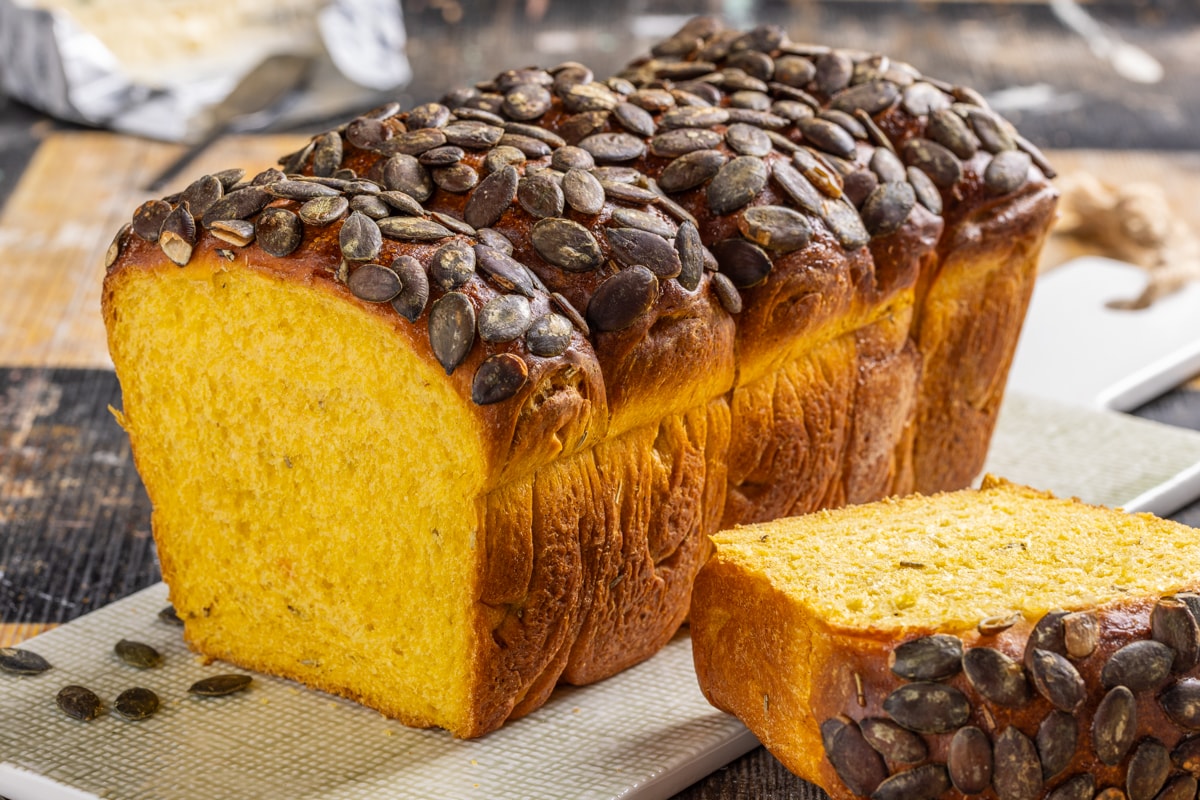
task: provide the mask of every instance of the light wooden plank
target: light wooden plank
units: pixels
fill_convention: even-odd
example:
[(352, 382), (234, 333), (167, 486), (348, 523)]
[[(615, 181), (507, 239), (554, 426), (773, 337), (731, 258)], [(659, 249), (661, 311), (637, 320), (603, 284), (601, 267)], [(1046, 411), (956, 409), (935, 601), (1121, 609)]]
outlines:
[[(40, 147), (0, 216), (0, 263), (4, 271), (4, 290), (0, 295), (0, 364), (15, 366), (111, 367), (99, 310), (103, 257), (113, 236), (138, 205), (154, 195), (141, 188), (180, 151), (181, 147), (106, 133), (74, 132), (51, 135)], [(274, 164), (279, 155), (296, 149), (306, 137), (274, 136), (270, 137), (229, 137), (202, 155), (165, 194), (180, 190), (195, 176), (230, 167), (245, 167), (251, 174)]]
[(14, 646), (41, 633), (57, 626), (53, 624), (31, 623), (9, 623), (0, 625), (0, 648)]

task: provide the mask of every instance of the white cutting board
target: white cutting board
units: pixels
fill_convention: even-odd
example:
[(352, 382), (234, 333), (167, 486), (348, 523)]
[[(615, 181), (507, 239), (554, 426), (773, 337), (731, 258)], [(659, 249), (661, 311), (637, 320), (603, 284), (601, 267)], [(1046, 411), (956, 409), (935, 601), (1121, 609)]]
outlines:
[[(1141, 310), (1112, 308), (1112, 302), (1136, 299), (1145, 287), (1148, 273), (1132, 264), (1096, 257), (1084, 257), (1065, 264), (1038, 278), (1007, 384), (1010, 399), (1002, 411), (996, 438), (1026, 440), (1031, 465), (1046, 463), (1048, 446), (1076, 449), (1088, 446), (1081, 440), (1098, 438), (1103, 421), (1093, 410), (1129, 411), (1200, 374), (1200, 282), (1195, 282)], [(1142, 420), (1121, 427), (1128, 435), (1144, 437), (1142, 458), (1132, 463), (1120, 453), (1126, 446), (1112, 441), (1093, 444), (1094, 457), (1079, 465), (1078, 472), (1053, 481), (1036, 474), (1034, 484), (1066, 496), (1082, 496), (1078, 490), (1095, 483), (1137, 485), (1142, 489), (1124, 505), (1131, 510), (1149, 511), (1164, 517), (1200, 496), (1200, 458), (1190, 455), (1193, 432)], [(1049, 439), (1037, 439), (1016, 420), (1029, 420), (1029, 414), (1013, 414), (1013, 405), (1044, 399), (1041, 426), (1054, 425), (1059, 431)], [(1146, 474), (1156, 472), (1147, 461), (1169, 462), (1177, 473), (1168, 480), (1145, 482)], [(1011, 442), (993, 440), (992, 461), (1003, 460)]]
[(1132, 265), (1095, 256), (1074, 260), (1043, 275), (1036, 284), (1007, 385), (1011, 391), (1078, 406), (1128, 412), (1200, 373), (1200, 282), (1193, 282), (1173, 294), (1160, 299), (1147, 309), (1126, 310), (1109, 307), (1110, 302), (1137, 298), (1146, 284), (1147, 272)]

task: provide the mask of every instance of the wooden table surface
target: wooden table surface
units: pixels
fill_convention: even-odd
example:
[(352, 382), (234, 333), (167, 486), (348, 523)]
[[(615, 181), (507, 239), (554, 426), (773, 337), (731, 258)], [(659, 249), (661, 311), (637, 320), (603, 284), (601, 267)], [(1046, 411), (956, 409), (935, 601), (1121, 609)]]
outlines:
[[(121, 401), (107, 352), (98, 306), (102, 256), (116, 230), (149, 194), (139, 188), (181, 148), (53, 123), (29, 109), (0, 100), (0, 450), (0, 646), (20, 641), (159, 580), (149, 528), (149, 503), (131, 462), (127, 440), (107, 410)], [(933, 74), (979, 86), (1014, 108), (1008, 112), (1037, 143), (1053, 149), (1052, 159), (1064, 177), (1083, 171), (1116, 186), (1146, 181), (1159, 187), (1179, 217), (1200, 232), (1200, 79), (1196, 53), (1200, 12), (1187, 4), (1147, 3), (1138, 12), (1101, 2), (1086, 6), (1117, 33), (1151, 51), (1169, 70), (1161, 84), (1138, 85), (1122, 80), (1081, 41), (1066, 34), (1042, 4), (798, 2), (761, 5), (763, 15), (785, 23), (795, 38), (833, 42), (899, 54)], [(402, 98), (407, 104), (431, 100), (456, 83), (486, 78), (502, 67), (577, 58), (611, 70), (647, 46), (630, 32), (629, 7), (607, 17), (563, 16), (557, 3), (539, 21), (523, 17), (519, 5), (497, 3), (487, 26), (441, 26), (433, 4), (412, 3), (410, 52), (417, 76)], [(679, 795), (687, 800), (824, 797), (821, 791), (791, 775), (761, 747)], [(257, 171), (307, 139), (308, 131), (222, 139), (187, 171), (192, 176), (231, 166)], [(1200, 386), (1193, 382), (1135, 412), (1173, 424), (1200, 429)], [(1048, 265), (1078, 251), (1062, 239), (1048, 249)], [(1200, 526), (1200, 502), (1176, 513), (1175, 518)], [(554, 42), (573, 41), (573, 54), (556, 53)]]

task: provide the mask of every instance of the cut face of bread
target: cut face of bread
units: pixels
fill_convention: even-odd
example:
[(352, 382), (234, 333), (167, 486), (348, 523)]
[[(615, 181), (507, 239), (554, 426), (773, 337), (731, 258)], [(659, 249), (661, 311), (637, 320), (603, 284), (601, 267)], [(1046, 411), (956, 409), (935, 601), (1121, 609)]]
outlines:
[[(1200, 686), (1200, 594), (1200, 533), (1178, 523), (1078, 503), (989, 477), (981, 489), (896, 499), (729, 530), (713, 536), (716, 552), (697, 577), (690, 618), (699, 683), (713, 704), (738, 715), (792, 771), (818, 783), (834, 797), (975, 794), (991, 789), (1004, 798), (1016, 783), (1031, 798), (1081, 788), (1087, 775), (1093, 791), (1144, 779), (1128, 757), (1149, 741), (1164, 752), (1186, 745), (1200, 718), (1185, 711)], [(1173, 776), (1189, 775), (1178, 759), (1164, 768), (1151, 797)]]
[[(155, 491), (154, 521), (164, 573), (178, 608), (186, 614), (188, 637), (204, 652), (339, 691), (353, 685), (360, 698), (412, 722), (427, 720), (458, 728), (470, 717), (474, 590), (470, 568), (478, 545), (474, 501), (483, 485), (483, 428), (466, 426), (465, 403), (377, 317), (359, 313), (339, 298), (250, 271), (211, 270), (200, 260), (185, 270), (173, 268), (151, 278), (133, 275), (112, 290), (121, 296), (113, 336), (115, 359), (148, 365), (124, 377), (125, 426), (133, 438), (139, 469)], [(171, 391), (170, 403), (152, 396)]]

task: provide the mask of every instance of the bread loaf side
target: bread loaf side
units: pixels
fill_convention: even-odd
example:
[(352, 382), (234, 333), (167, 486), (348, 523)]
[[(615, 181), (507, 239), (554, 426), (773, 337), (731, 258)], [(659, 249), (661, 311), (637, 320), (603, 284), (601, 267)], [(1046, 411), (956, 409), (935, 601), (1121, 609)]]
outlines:
[(110, 248), (103, 301), (111, 351), (123, 389), (123, 419), (151, 499), (162, 569), (191, 645), (203, 653), (352, 697), (406, 722), (475, 737), (541, 705), (558, 681), (594, 682), (654, 654), (686, 618), (692, 582), (717, 528), (904, 492), (961, 486), (980, 468), (1056, 196), (1044, 158), (973, 93), (941, 83), (889, 58), (791, 43), (778, 27), (737, 32), (701, 17), (616, 77), (598, 81), (583, 64), (508, 71), (481, 85), (406, 111), (391, 104), (358, 117), (248, 180), (238, 169), (201, 177), (177, 195), (143, 204)]

